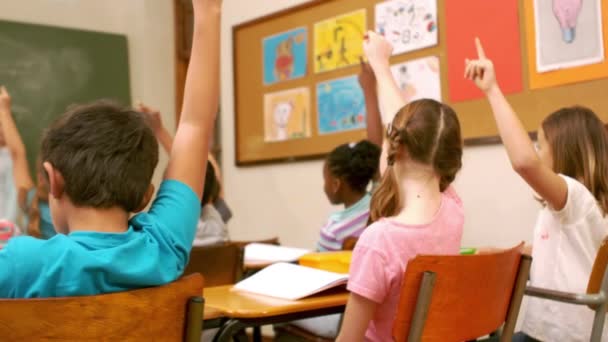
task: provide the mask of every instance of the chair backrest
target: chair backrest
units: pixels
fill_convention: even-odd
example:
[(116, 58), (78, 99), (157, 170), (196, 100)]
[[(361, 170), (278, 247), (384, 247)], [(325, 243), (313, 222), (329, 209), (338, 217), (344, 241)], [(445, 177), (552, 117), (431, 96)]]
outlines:
[(357, 237), (347, 237), (343, 242), (342, 246), (342, 250), (346, 251), (350, 251), (354, 250), (359, 238)]
[(608, 236), (602, 242), (595, 259), (594, 263), (588, 284), (587, 291), (588, 294), (595, 294), (600, 292), (601, 287), (604, 276), (608, 263)]
[(205, 286), (210, 287), (234, 284), (240, 280), (243, 270), (243, 253), (240, 247), (231, 243), (212, 246), (193, 247), (190, 254), (189, 262), (183, 274), (200, 273), (205, 277)]
[[(460, 341), (473, 340), (497, 330), (506, 321), (508, 314), (514, 314), (516, 319), (529, 270), (529, 258), (525, 272), (520, 272), (520, 261), (522, 261), (521, 244), (515, 248), (494, 254), (459, 256), (419, 256), (408, 263), (403, 283), (398, 311), (393, 330), (394, 341), (407, 341), (409, 334), (417, 330), (422, 341)], [(432, 275), (436, 282), (430, 286), (432, 292), (427, 292), (427, 306), (420, 322), (416, 306), (420, 306), (424, 291), (423, 280), (426, 275)], [(514, 308), (510, 308), (513, 294), (517, 284), (518, 292)]]
[[(195, 298), (202, 305), (203, 277), (199, 274), (194, 274), (180, 279), (164, 286), (95, 296), (53, 298), (41, 299), (12, 299), (0, 300), (0, 339), (10, 341), (31, 341), (50, 340), (73, 341), (122, 341), (145, 340), (184, 341), (188, 330), (189, 303)], [(201, 316), (197, 322), (201, 322)]]

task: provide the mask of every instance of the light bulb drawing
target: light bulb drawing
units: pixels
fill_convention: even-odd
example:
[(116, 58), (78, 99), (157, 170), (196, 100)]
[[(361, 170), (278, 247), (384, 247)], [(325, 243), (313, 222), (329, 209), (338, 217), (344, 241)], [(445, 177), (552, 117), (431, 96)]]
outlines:
[(562, 38), (565, 43), (572, 43), (576, 38), (576, 29), (578, 17), (582, 6), (582, 0), (553, 0), (553, 11), (559, 23), (562, 33)]

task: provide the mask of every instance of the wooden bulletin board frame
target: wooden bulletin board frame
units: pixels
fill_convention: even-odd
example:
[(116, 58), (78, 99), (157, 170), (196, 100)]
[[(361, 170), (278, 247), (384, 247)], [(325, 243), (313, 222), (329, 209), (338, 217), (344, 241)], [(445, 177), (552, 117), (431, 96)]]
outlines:
[[(321, 158), (337, 145), (366, 138), (365, 130), (320, 136), (316, 132), (317, 121), (315, 88), (318, 82), (359, 74), (359, 65), (315, 75), (313, 67), (314, 24), (328, 18), (366, 8), (368, 29), (373, 29), (375, 5), (383, 1), (373, 0), (316, 0), (238, 25), (233, 27), (234, 98), (235, 118), (235, 147), (236, 165), (241, 166)], [(526, 36), (525, 0), (519, 0), (519, 13), (523, 87), (522, 92), (507, 97), (529, 131), (536, 130), (545, 116), (559, 108), (576, 104), (582, 104), (594, 110), (604, 122), (608, 120), (608, 79), (603, 79), (543, 89), (530, 89), (527, 62), (529, 45)], [(392, 57), (391, 63), (398, 63), (429, 56), (438, 56), (440, 61), (443, 100), (454, 108), (459, 115), (465, 144), (469, 146), (500, 143), (490, 106), (485, 99), (454, 103), (450, 103), (447, 75), (446, 34), (445, 2), (461, 0), (437, 0), (438, 16), (439, 42), (437, 46)], [(264, 143), (263, 94), (306, 86), (310, 89), (312, 116), (311, 124), (313, 129), (311, 138), (274, 143)], [(262, 38), (303, 26), (308, 27), (308, 70), (305, 78), (264, 86), (262, 78)], [(604, 19), (604, 31), (608, 33), (608, 20)], [(602, 0), (603, 6), (608, 8), (607, 0)]]

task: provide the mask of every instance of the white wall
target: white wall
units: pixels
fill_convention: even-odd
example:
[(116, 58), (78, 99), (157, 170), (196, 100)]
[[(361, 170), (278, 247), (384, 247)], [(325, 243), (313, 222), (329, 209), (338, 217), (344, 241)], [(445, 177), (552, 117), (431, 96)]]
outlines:
[[(329, 205), (322, 191), (322, 161), (244, 168), (237, 168), (234, 163), (234, 125), (232, 49), (231, 27), (235, 25), (279, 10), (306, 2), (302, 0), (258, 0), (254, 1), (234, 0), (224, 0), (222, 39), (222, 113), (221, 120), (225, 186), (227, 199), (236, 215), (230, 225), (232, 237), (238, 239), (256, 239), (279, 236), (283, 244), (312, 248), (317, 238), (319, 229), (334, 208)], [(522, 240), (530, 240), (532, 236), (531, 230), (539, 207), (525, 184), (512, 172), (502, 145), (465, 149), (464, 168), (457, 181), (456, 186), (466, 206), (466, 221), (463, 245), (490, 245), (505, 246), (513, 245)]]
[[(127, 35), (129, 52), (132, 101), (142, 101), (158, 108), (164, 113), (164, 121), (168, 128), (174, 126), (175, 93), (174, 89), (175, 75), (173, 5), (171, 0), (106, 0), (102, 1), (80, 0), (0, 0), (0, 19), (22, 22), (41, 24), (122, 34)], [(159, 170), (164, 170), (166, 163), (166, 157), (162, 155)], [(155, 183), (159, 181), (161, 172), (157, 172)]]

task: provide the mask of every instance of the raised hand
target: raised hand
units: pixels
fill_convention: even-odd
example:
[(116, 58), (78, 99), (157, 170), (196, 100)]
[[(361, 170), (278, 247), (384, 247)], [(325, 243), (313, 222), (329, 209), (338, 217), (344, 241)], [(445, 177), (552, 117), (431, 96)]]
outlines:
[(389, 66), (389, 60), (392, 54), (393, 46), (383, 37), (372, 31), (369, 31), (364, 42), (364, 51), (369, 63), (373, 69), (377, 72), (379, 68), (383, 68)]
[(7, 90), (4, 86), (0, 86), (0, 112), (7, 113), (5, 114), (10, 114), (11, 110), (11, 97)]
[(493, 89), (498, 87), (493, 62), (487, 58), (484, 49), (478, 37), (475, 41), (478, 55), (478, 59), (474, 60), (465, 60), (465, 73), (464, 77), (474, 82), (480, 90), (486, 93)]
[(157, 133), (163, 128), (163, 125), (160, 112), (159, 111), (148, 106), (142, 103), (140, 103), (137, 107), (136, 109), (140, 112), (146, 114), (149, 120), (150, 125), (154, 132)]
[(366, 63), (361, 57), (361, 70), (358, 76), (358, 80), (361, 87), (365, 92), (374, 92), (375, 94), (376, 88), (376, 78), (374, 72), (369, 63)]

